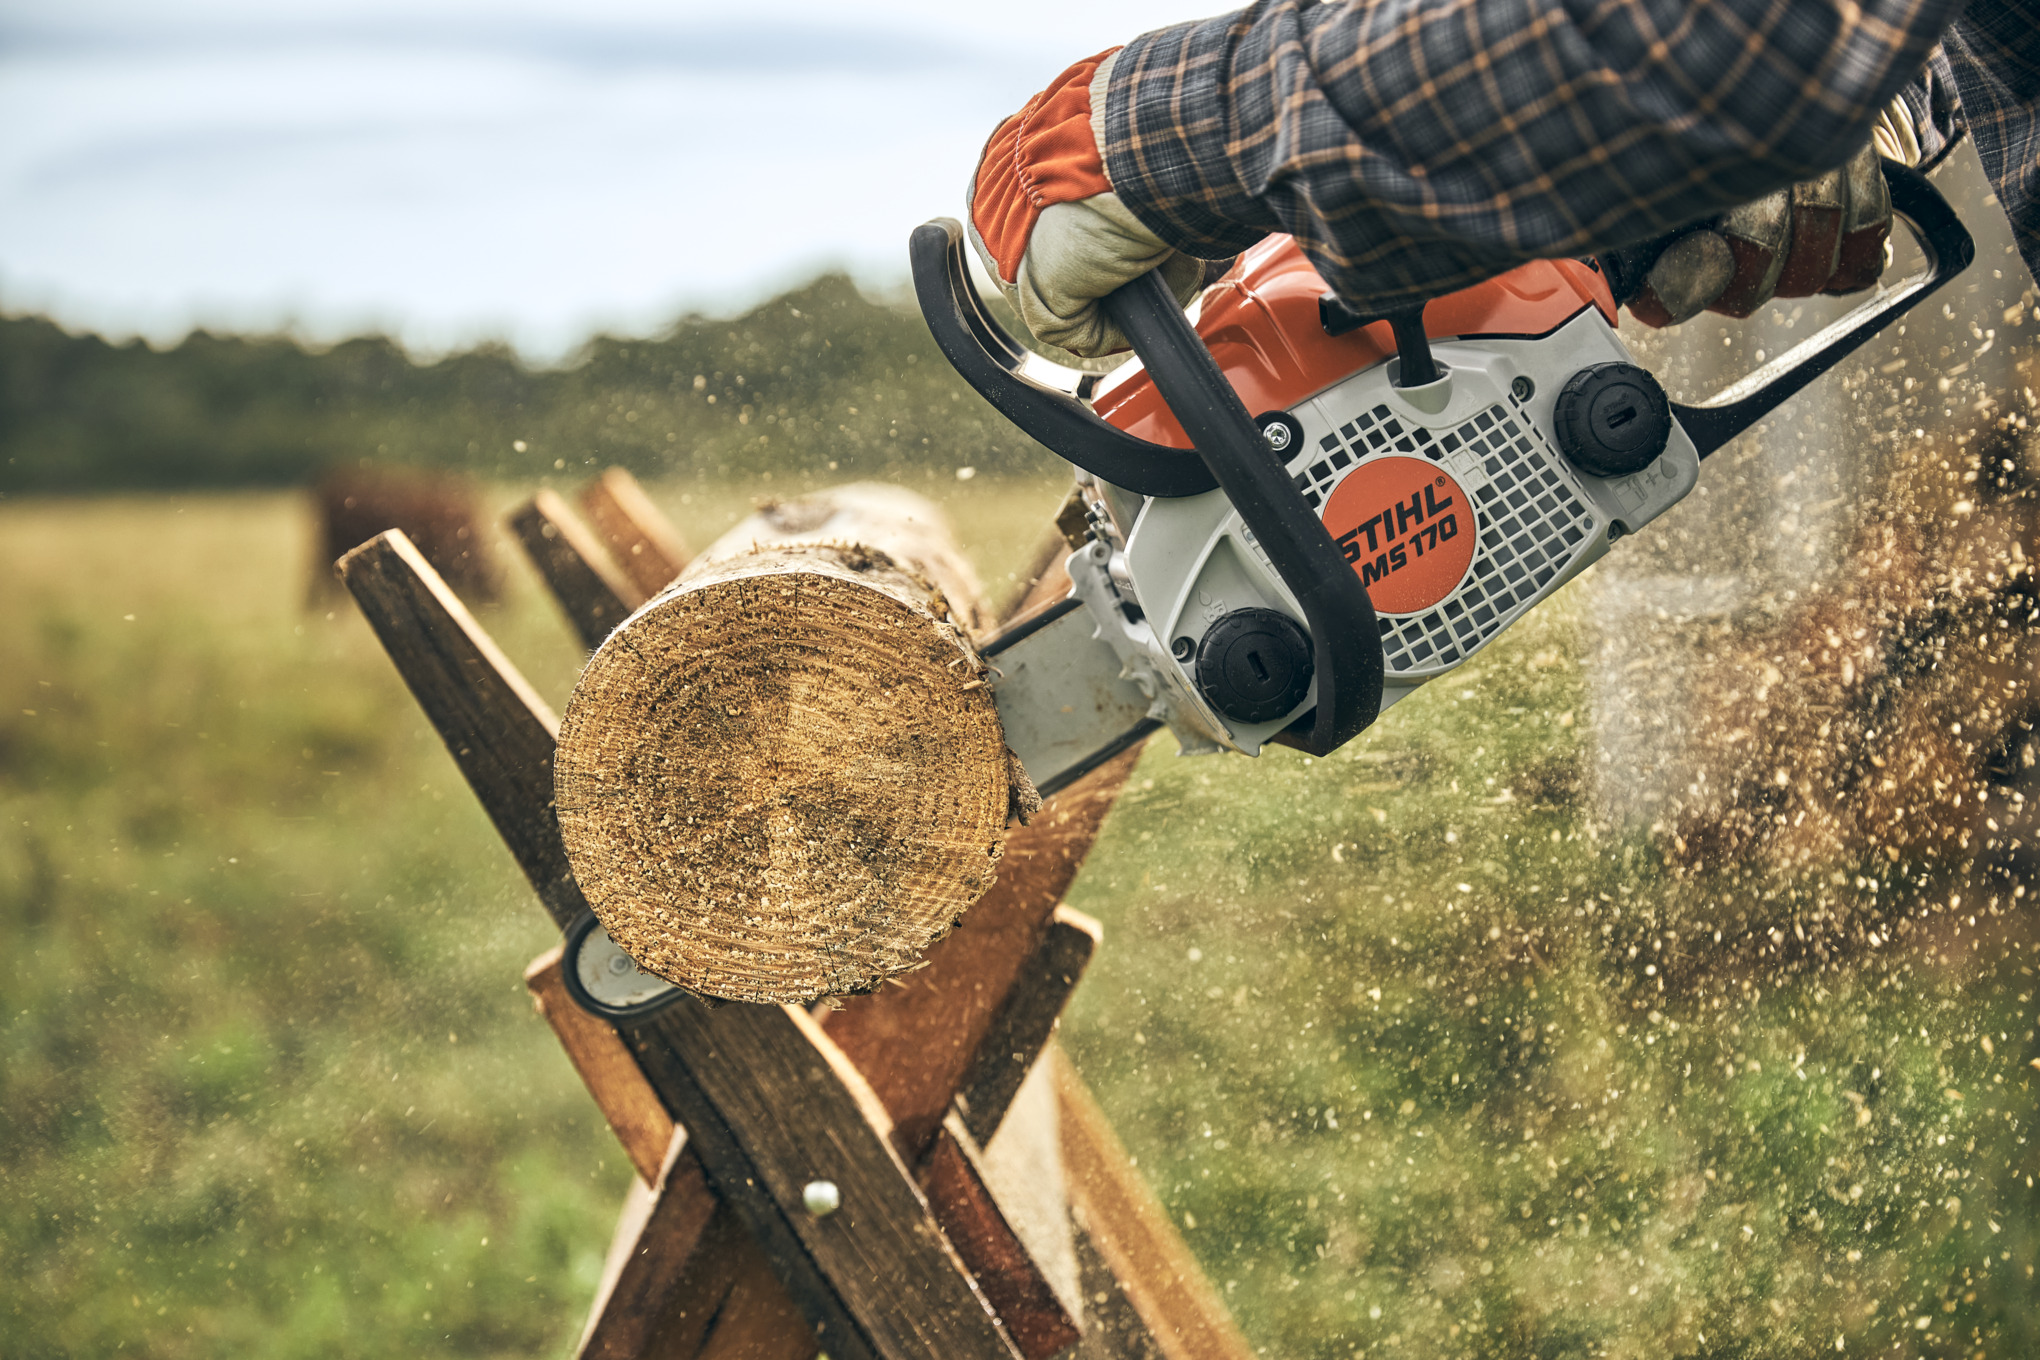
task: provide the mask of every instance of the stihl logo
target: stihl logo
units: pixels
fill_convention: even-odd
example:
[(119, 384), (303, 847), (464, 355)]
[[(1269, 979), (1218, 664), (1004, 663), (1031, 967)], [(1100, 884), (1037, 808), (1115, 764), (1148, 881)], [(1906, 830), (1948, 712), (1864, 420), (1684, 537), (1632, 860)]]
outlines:
[(1475, 527), (1470, 507), (1459, 485), (1430, 462), (1413, 458), (1391, 457), (1365, 462), (1337, 486), (1324, 506), (1323, 520), (1366, 587), (1377, 611), (1396, 614), (1420, 613), (1450, 595), (1464, 578), (1473, 558)]

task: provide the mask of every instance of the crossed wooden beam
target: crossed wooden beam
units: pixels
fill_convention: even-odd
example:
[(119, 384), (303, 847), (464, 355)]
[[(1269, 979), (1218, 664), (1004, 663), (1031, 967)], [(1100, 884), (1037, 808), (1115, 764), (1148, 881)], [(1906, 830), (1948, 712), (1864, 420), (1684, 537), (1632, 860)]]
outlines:
[[(1044, 1360), (1049, 1356), (1248, 1360), (1251, 1352), (1071, 1065), (1052, 1042), (1053, 1025), (1100, 939), (1097, 924), (1059, 904), (1137, 758), (1130, 751), (1065, 790), (1007, 842), (997, 883), (916, 972), (874, 993), (816, 1009), (682, 1001), (621, 1027), (581, 1009), (566, 992), (557, 946), (526, 970), (529, 990), (637, 1170), (578, 1355), (632, 1360)], [(556, 718), (403, 534), (391, 531), (345, 555), (337, 569), (552, 918), (564, 929), (586, 906), (565, 855), (551, 798)], [(517, 509), (509, 523), (590, 649), (685, 566), (683, 541), (626, 472), (610, 470), (580, 493), (585, 521), (549, 490)], [(1014, 617), (1065, 595), (1069, 582), (1052, 569), (1019, 602)]]

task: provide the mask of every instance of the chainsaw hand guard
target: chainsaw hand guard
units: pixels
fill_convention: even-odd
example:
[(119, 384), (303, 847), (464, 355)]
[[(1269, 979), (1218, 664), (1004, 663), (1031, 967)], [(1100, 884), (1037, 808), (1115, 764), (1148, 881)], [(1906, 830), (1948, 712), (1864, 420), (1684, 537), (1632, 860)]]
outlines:
[(1102, 300), (1108, 314), (1129, 340), (1193, 444), (1196, 454), (1129, 435), (1097, 416), (1080, 401), (1020, 374), (1026, 352), (986, 313), (966, 270), (961, 227), (952, 219), (938, 219), (915, 230), (910, 246), (917, 297), (939, 347), (964, 378), (1008, 419), (1067, 460), (1116, 486), (1147, 496), (1182, 497), (1222, 488), (1302, 609), (1312, 641), (1318, 703), (1291, 731), (1296, 744), (1312, 754), (1327, 755), (1371, 725), (1380, 710), (1384, 672), (1377, 620), (1365, 587), (1295, 486), (1160, 277), (1149, 273)]

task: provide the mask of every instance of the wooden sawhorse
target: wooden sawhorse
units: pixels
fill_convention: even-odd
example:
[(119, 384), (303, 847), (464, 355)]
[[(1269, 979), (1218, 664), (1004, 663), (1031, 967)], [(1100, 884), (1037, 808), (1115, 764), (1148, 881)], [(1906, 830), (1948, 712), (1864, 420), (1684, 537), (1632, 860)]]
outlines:
[[(582, 1010), (567, 995), (556, 947), (531, 964), (526, 983), (637, 1170), (578, 1355), (676, 1360), (1043, 1360), (1049, 1356), (1246, 1360), (1253, 1354), (1051, 1035), (1055, 1021), (1098, 941), (1098, 926), (1059, 904), (1138, 756), (1129, 751), (1065, 790), (1009, 839), (996, 885), (906, 979), (824, 1008), (705, 1004), (688, 998), (622, 1028)], [(405, 537), (393, 531), (343, 556), (340, 574), (554, 921), (564, 928), (584, 910), (551, 806), (555, 717)], [(590, 649), (685, 565), (680, 538), (627, 475), (613, 469), (582, 492), (590, 527), (546, 491), (513, 513), (510, 523)], [(1016, 615), (1066, 594), (1068, 581), (1049, 571), (1018, 605)]]

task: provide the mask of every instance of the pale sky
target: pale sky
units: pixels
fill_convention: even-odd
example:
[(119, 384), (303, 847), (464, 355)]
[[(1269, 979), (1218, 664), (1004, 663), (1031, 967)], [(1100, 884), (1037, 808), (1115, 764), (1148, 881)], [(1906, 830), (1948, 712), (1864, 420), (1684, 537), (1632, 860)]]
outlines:
[(71, 327), (170, 341), (196, 324), (236, 330), (290, 329), (319, 341), (378, 327), (428, 351), (500, 337), (541, 358), (563, 354), (597, 328), (643, 334), (689, 308), (726, 311), (836, 265), (878, 284), (903, 278), (906, 233), (927, 216), (959, 213), (962, 186), (989, 129), (1070, 61), (1148, 29), (1227, 8), (1210, 0), (1034, 0), (1023, 7), (906, 0), (833, 4), (804, 0), (750, 8), (679, 0), (170, 0), (0, 0), (0, 311), (47, 311)]

